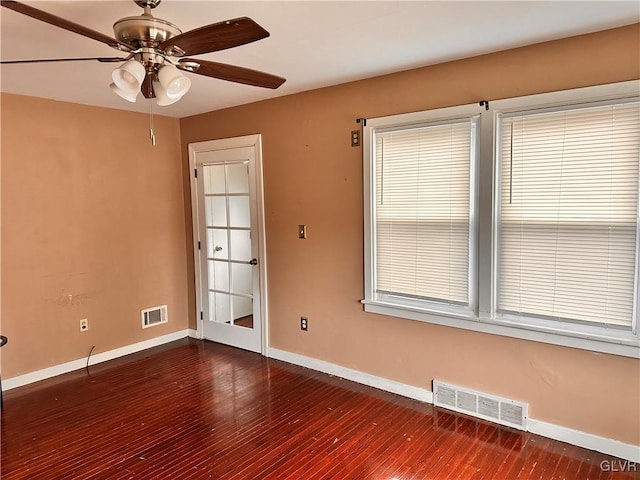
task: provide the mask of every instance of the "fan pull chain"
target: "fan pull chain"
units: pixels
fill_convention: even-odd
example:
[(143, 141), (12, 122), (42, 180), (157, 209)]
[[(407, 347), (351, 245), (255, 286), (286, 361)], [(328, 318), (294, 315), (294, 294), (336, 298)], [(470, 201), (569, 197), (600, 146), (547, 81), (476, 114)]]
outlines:
[(156, 146), (156, 140), (154, 131), (153, 112), (153, 98), (149, 98), (149, 105), (150, 127), (150, 138), (152, 146)]

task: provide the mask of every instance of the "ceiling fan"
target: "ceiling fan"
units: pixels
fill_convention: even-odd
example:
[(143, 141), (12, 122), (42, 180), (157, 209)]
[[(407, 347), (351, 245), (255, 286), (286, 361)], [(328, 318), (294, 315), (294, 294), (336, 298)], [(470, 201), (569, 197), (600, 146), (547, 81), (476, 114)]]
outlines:
[(134, 0), (144, 11), (141, 15), (122, 18), (113, 24), (114, 38), (49, 13), (16, 1), (1, 0), (1, 6), (30, 17), (103, 43), (128, 54), (124, 57), (60, 58), (50, 59), (0, 61), (4, 64), (73, 61), (125, 62), (113, 71), (111, 89), (129, 102), (135, 102), (139, 91), (146, 98), (156, 98), (157, 103), (162, 106), (176, 103), (188, 90), (192, 81), (180, 72), (187, 72), (238, 83), (274, 89), (286, 82), (284, 78), (247, 68), (189, 57), (243, 45), (268, 37), (270, 33), (248, 17), (241, 17), (204, 26), (184, 33), (175, 25), (167, 21), (153, 16), (150, 11), (158, 6), (162, 0)]

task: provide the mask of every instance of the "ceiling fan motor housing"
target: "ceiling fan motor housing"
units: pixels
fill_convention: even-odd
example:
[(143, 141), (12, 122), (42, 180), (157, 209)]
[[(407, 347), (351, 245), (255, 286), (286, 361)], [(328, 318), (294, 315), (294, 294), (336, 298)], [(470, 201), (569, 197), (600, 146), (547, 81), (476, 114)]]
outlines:
[(156, 74), (158, 70), (165, 62), (165, 54), (171, 52), (162, 52), (157, 47), (163, 42), (182, 33), (178, 27), (168, 21), (152, 16), (149, 10), (156, 5), (144, 5), (145, 11), (142, 15), (122, 18), (116, 22), (113, 26), (115, 37), (120, 41), (133, 46), (140, 51), (134, 54), (134, 58), (140, 62), (145, 67), (146, 71), (152, 74)]
[(182, 33), (178, 27), (168, 21), (154, 17), (149, 13), (146, 12), (140, 16), (126, 17), (117, 21), (113, 26), (115, 36), (117, 40), (130, 44), (137, 48), (148, 47), (153, 48), (165, 41)]

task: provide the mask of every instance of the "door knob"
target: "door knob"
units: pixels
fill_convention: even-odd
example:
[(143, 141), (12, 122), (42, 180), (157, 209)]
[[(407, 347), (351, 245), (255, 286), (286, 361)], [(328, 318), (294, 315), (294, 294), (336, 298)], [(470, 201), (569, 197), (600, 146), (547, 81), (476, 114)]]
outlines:
[(257, 265), (258, 262), (256, 258), (254, 258), (248, 262), (250, 263), (248, 264), (253, 265)]
[(223, 248), (219, 246), (215, 246), (214, 250), (217, 252), (221, 251), (222, 249)]

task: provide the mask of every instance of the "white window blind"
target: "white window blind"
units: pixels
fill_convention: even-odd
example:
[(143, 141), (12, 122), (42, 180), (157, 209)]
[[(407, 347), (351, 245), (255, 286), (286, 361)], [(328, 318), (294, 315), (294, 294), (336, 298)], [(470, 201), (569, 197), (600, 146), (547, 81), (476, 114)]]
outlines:
[(501, 118), (499, 141), (500, 151), (497, 308), (499, 313), (608, 326), (630, 329), (633, 325), (637, 254), (639, 160), (640, 156), (640, 113), (638, 101), (538, 113), (515, 114)]
[(375, 247), (376, 297), (381, 298), (390, 296), (416, 300), (467, 306), (469, 302), (469, 262), (472, 146), (476, 120), (464, 119), (444, 124), (426, 125), (387, 131), (375, 132)]

